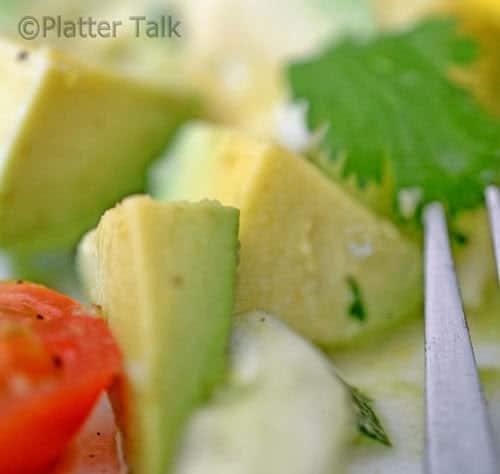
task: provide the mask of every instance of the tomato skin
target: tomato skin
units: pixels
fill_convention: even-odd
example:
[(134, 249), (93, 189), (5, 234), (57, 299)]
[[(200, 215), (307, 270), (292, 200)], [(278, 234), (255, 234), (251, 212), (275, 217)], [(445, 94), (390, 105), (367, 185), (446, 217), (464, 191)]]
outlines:
[(46, 319), (53, 319), (73, 315), (84, 314), (85, 312), (80, 303), (66, 296), (55, 291), (40, 285), (19, 280), (15, 281), (0, 282), (0, 317), (2, 313), (15, 312), (20, 316), (33, 317), (41, 315)]
[(40, 286), (31, 284), (0, 283), (0, 474), (39, 474), (44, 472), (53, 464), (86, 419), (100, 395), (121, 373), (121, 354), (104, 321), (84, 314), (82, 307), (71, 299)]

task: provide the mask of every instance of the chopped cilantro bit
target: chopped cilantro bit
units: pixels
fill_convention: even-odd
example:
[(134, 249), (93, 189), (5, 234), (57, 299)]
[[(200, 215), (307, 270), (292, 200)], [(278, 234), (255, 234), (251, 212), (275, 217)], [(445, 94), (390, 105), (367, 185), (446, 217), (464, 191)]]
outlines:
[(288, 75), (293, 99), (308, 102), (307, 122), (310, 129), (317, 131), (326, 126), (322, 147), (330, 160), (339, 160), (343, 179), (354, 175), (360, 188), (371, 182), (382, 183), (387, 172), (392, 178), (391, 200), (395, 216), (402, 217), (398, 212), (398, 196), (400, 189), (417, 188), (422, 192), (414, 218), (418, 217), (423, 206), (434, 200), (442, 201), (452, 213), (479, 206), (483, 201), (483, 190), (487, 184), (500, 182), (500, 121), (487, 113), (471, 94), (450, 79), (449, 73), (452, 68), (468, 66), (476, 57), (478, 49), (474, 41), (464, 38), (459, 34), (454, 21), (449, 19), (432, 19), (423, 22), (410, 31), (385, 34), (366, 40), (346, 39), (334, 44), (318, 57), (289, 66)]
[(392, 446), (392, 444), (373, 408), (373, 401), (356, 388), (348, 385), (356, 411), (358, 427), (359, 431), (362, 435), (372, 439), (386, 446)]
[(354, 318), (360, 321), (364, 321), (366, 318), (366, 312), (364, 304), (362, 298), (361, 291), (357, 282), (353, 277), (348, 277), (347, 282), (349, 289), (351, 293), (351, 301), (348, 308), (348, 314)]
[(452, 239), (452, 241), (456, 243), (457, 245), (464, 246), (468, 244), (469, 240), (469, 239), (466, 234), (462, 232), (452, 228), (450, 231), (450, 235)]

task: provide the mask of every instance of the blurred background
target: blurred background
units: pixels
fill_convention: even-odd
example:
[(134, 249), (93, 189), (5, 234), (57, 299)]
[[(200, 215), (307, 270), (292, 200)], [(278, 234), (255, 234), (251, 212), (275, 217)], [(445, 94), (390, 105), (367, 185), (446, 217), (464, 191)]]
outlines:
[(103, 64), (150, 81), (194, 90), (203, 98), (207, 114), (211, 119), (237, 126), (299, 147), (302, 142), (301, 130), (293, 122), (294, 114), (287, 105), (287, 93), (283, 76), (283, 65), (291, 60), (312, 53), (334, 38), (347, 34), (369, 35), (382, 29), (400, 28), (418, 20), (421, 16), (435, 12), (456, 12), (462, 20), (464, 28), (475, 31), (489, 48), (478, 68), (479, 78), (466, 78), (471, 82), (482, 80), (481, 95), (493, 108), (500, 109), (492, 98), (500, 89), (494, 73), (500, 64), (500, 51), (495, 46), (500, 34), (500, 2), (492, 0), (274, 0), (119, 0), (0, 0), (0, 26), (2, 33), (18, 39), (17, 22), (23, 15), (44, 16), (62, 15), (66, 19), (91, 16), (97, 19), (114, 20), (126, 19), (131, 15), (143, 15), (154, 18), (167, 14), (173, 15), (181, 21), (182, 38), (135, 38), (133, 24), (125, 22), (116, 38), (98, 39), (57, 39), (52, 37), (42, 41), (53, 43), (90, 62)]

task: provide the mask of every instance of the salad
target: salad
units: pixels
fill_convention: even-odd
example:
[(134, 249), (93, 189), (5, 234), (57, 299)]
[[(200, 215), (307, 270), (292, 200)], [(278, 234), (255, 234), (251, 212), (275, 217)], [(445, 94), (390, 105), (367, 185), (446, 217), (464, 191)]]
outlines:
[[(446, 208), (463, 299), (494, 430), (500, 444), (500, 300), (483, 197), (485, 186), (500, 183), (500, 55), (500, 8), (496, 0), (359, 0), (251, 2), (247, 0), (73, 2), (26, 0), (0, 4), (0, 383), (0, 474), (350, 474), (422, 472), (424, 376), (422, 214), (426, 205), (437, 200)], [(120, 22), (119, 34), (111, 38), (48, 34), (35, 40), (20, 39), (19, 20), (27, 18), (73, 22), (90, 18)], [(164, 39), (141, 34), (128, 18), (142, 14), (151, 24), (176, 25), (176, 34)]]

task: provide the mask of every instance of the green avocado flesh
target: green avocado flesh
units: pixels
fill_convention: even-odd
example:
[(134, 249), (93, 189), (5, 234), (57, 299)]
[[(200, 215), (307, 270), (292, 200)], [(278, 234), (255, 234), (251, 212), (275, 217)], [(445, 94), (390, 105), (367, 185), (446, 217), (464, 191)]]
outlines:
[(0, 44), (0, 75), (3, 81), (0, 91), (0, 234), (0, 246), (19, 252), (33, 252), (75, 244), (84, 232), (94, 226), (102, 213), (126, 195), (143, 189), (147, 164), (161, 152), (177, 125), (194, 111), (191, 101), (184, 97), (80, 63), (48, 48), (30, 50), (2, 40)]
[(393, 223), (374, 214), (305, 160), (278, 146), (256, 140), (247, 135), (233, 130), (201, 123), (184, 126), (170, 153), (158, 164), (153, 173), (153, 196), (167, 200), (186, 199), (195, 201), (203, 198), (216, 199), (226, 205), (238, 207), (241, 212), (240, 236), (241, 246), (236, 305), (237, 313), (261, 309), (280, 316), (294, 329), (322, 346), (333, 347), (344, 345), (359, 337), (390, 326), (416, 311), (421, 302), (421, 255), (418, 246), (406, 238)]
[(352, 403), (345, 384), (337, 378), (328, 360), (306, 340), (292, 331), (278, 319), (263, 312), (258, 311), (238, 316), (234, 324), (229, 354), (229, 369), (226, 385), (219, 390), (211, 401), (193, 413), (183, 437), (175, 474), (339, 474), (344, 471), (344, 457), (354, 433), (355, 424)]
[(125, 200), (115, 208), (105, 213), (96, 229), (87, 235), (80, 245), (78, 258), (79, 268), (92, 302), (100, 307), (124, 353), (130, 395), (123, 411), (126, 419), (124, 426), (128, 462), (134, 474), (166, 474), (169, 470), (186, 417), (192, 409), (224, 374), (226, 349), (233, 307), (238, 241), (238, 211), (213, 202), (189, 203), (156, 202), (144, 196), (137, 196)]

